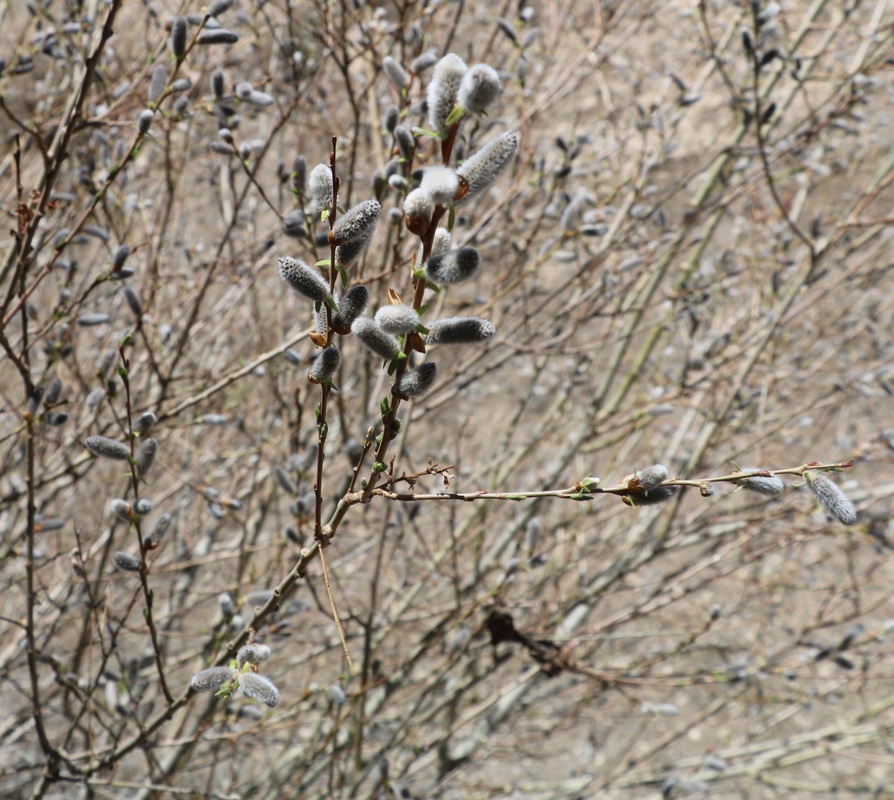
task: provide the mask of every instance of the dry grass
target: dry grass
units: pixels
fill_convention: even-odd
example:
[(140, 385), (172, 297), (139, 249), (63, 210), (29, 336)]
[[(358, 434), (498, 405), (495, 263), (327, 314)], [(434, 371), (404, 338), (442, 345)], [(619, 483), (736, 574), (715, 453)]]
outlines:
[[(147, 138), (136, 134), (154, 63), (175, 71), (165, 25), (199, 4), (85, 3), (83, 34), (62, 34), (71, 3), (51, 2), (36, 16), (19, 3), (0, 6), (2, 195), (8, 226), (0, 244), (0, 587), (0, 787), (6, 797), (527, 797), (825, 797), (834, 791), (890, 797), (893, 677), (890, 673), (892, 433), (891, 100), (892, 12), (887, 3), (786, 2), (761, 31), (757, 52), (779, 51), (756, 75), (741, 38), (756, 25), (749, 3), (543, 2), (525, 22), (512, 2), (497, 9), (518, 33), (512, 42), (489, 3), (359, 4), (237, 2), (220, 20), (240, 36), (236, 45), (193, 47), (176, 70), (193, 88), (162, 100)], [(464, 122), (456, 148), (465, 156), (509, 127), (520, 132), (519, 156), (484, 195), (461, 209), (453, 241), (480, 249), (483, 267), (475, 281), (434, 295), (425, 319), (468, 314), (493, 320), (498, 333), (483, 346), (432, 349), (440, 374), (432, 392), (398, 409), (404, 427), (389, 449), (396, 492), (445, 492), (445, 475), (421, 474), (413, 487), (399, 477), (448, 467), (449, 492), (523, 493), (564, 489), (591, 474), (608, 487), (655, 462), (690, 481), (729, 474), (731, 462), (777, 470), (855, 460), (836, 480), (860, 512), (852, 528), (829, 519), (804, 486), (770, 499), (717, 483), (711, 498), (690, 487), (659, 507), (627, 508), (617, 496), (398, 502), (379, 495), (336, 518), (324, 560), (354, 669), (347, 663), (315, 546), (315, 511), (292, 505), (314, 489), (319, 389), (305, 378), (314, 350), (309, 303), (283, 290), (276, 257), (328, 258), (329, 249), (283, 236), (281, 218), (300, 204), (289, 189), (292, 159), (325, 162), (335, 134), (344, 208), (372, 197), (371, 180), (393, 155), (382, 121), (392, 102), (406, 106), (415, 125), (426, 79), (414, 79), (405, 102), (380, 72), (386, 54), (405, 64), (428, 47), (500, 69), (505, 91), (489, 117)], [(329, 396), (320, 523), (331, 521), (369, 427), (377, 434), (392, 380), (351, 336), (339, 339), (344, 362)], [(350, 280), (367, 285), (376, 309), (392, 289), (409, 302), (416, 237), (384, 217), (403, 197), (386, 189), (377, 235)], [(213, 662), (226, 663), (250, 635), (273, 648), (262, 668), (281, 691), (273, 711), (238, 695), (226, 701), (188, 691), (191, 676)], [(145, 484), (130, 480), (126, 463), (94, 458), (82, 444), (92, 434), (127, 440), (133, 419), (152, 410), (160, 452)], [(246, 160), (210, 151), (220, 124), (210, 79), (224, 69), (236, 147), (251, 142)], [(140, 554), (139, 543), (162, 513), (173, 515), (173, 528), (139, 574), (114, 569), (113, 552)], [(95, 365), (128, 332), (130, 415), (120, 377), (112, 394)], [(138, 325), (118, 281), (107, 280), (116, 247), (125, 242), (143, 315)], [(139, 530), (109, 515), (109, 502), (138, 492), (155, 503)], [(491, 644), (493, 611), (509, 613), (524, 642)], [(109, 10), (118, 15), (92, 81), (83, 76)], [(28, 406), (28, 396), (58, 376), (65, 387), (58, 407)], [(257, 109), (234, 99), (239, 81), (275, 95), (275, 105)], [(240, 617), (230, 625), (220, 611), (220, 593), (230, 593)], [(422, 137), (415, 166), (437, 162), (434, 145)], [(77, 325), (85, 314), (110, 314), (104, 325)], [(91, 225), (107, 231), (109, 241), (79, 236)], [(759, 132), (748, 120), (776, 108)], [(296, 483), (287, 493), (274, 468)]]

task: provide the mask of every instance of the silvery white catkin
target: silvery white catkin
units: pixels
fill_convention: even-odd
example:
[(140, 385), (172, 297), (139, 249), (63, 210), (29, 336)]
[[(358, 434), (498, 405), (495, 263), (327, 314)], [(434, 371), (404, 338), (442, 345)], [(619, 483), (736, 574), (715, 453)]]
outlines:
[(349, 329), (352, 324), (364, 311), (368, 303), (369, 294), (367, 288), (362, 285), (354, 285), (338, 303), (338, 310), (332, 319), (332, 326), (339, 329)]
[(251, 663), (256, 665), (266, 660), (270, 657), (271, 651), (270, 647), (262, 644), (251, 644), (242, 646), (237, 653), (236, 659), (239, 664)]
[(225, 92), (225, 76), (223, 70), (215, 70), (211, 76), (211, 85), (213, 94), (217, 99), (222, 98)]
[(403, 67), (397, 60), (390, 56), (385, 56), (382, 62), (383, 70), (387, 78), (399, 91), (404, 89), (409, 85), (410, 79), (409, 75)]
[(497, 175), (509, 162), (517, 150), (518, 144), (518, 134), (513, 131), (507, 131), (497, 138), (490, 141), (474, 154), (465, 160), (457, 169), (457, 174), (464, 178), (468, 185), (468, 192), (458, 203), (464, 202), (477, 194), (491, 183)]
[(130, 455), (130, 449), (126, 444), (103, 436), (96, 435), (88, 437), (85, 441), (86, 446), (93, 454), (103, 457), (115, 460), (126, 460)]
[(396, 390), (399, 395), (406, 399), (420, 396), (429, 390), (437, 377), (437, 368), (435, 362), (426, 362), (403, 374), (396, 384)]
[(154, 114), (151, 109), (143, 109), (138, 116), (138, 130), (141, 135), (145, 135), (149, 132)]
[(235, 677), (235, 673), (230, 667), (220, 666), (205, 669), (192, 676), (190, 683), (191, 687), (197, 691), (210, 691), (219, 689), (225, 683)]
[(201, 45), (230, 44), (237, 43), (239, 38), (236, 33), (222, 28), (210, 29), (207, 27), (199, 33), (195, 43)]
[[(745, 489), (751, 491), (770, 496), (778, 496), (784, 489), (784, 483), (779, 477), (772, 475), (770, 476), (751, 476), (739, 479), (735, 481), (736, 485), (740, 486)], [(763, 468), (752, 467), (741, 471), (745, 473), (757, 471)]]
[(395, 359), (401, 350), (398, 340), (380, 329), (370, 317), (359, 317), (352, 323), (351, 330), (367, 348), (387, 360)]
[(54, 378), (47, 387), (43, 399), (44, 406), (52, 406), (57, 403), (60, 398), (63, 386), (61, 380), (58, 378)]
[(845, 525), (853, 525), (857, 519), (857, 513), (851, 502), (837, 484), (822, 474), (815, 475), (810, 472), (805, 472), (804, 477), (809, 487), (816, 498), (830, 514)]
[(328, 687), (327, 691), (331, 699), (335, 704), (340, 706), (345, 704), (347, 701), (346, 693), (338, 684), (334, 683)]
[(328, 165), (321, 163), (314, 167), (309, 176), (309, 190), (314, 205), (317, 211), (322, 211), (331, 209), (333, 202), (333, 183), (331, 169)]
[(453, 53), (449, 53), (439, 60), (435, 66), (431, 80), (427, 88), (428, 112), (429, 127), (434, 132), (442, 136), (446, 135), (447, 129), (446, 121), (450, 114), (456, 101), (458, 91), (467, 69), (465, 62), (457, 55)]
[(125, 286), (123, 292), (127, 303), (130, 309), (136, 318), (141, 319), (143, 311), (140, 299), (135, 290), (129, 286)]
[(171, 49), (177, 59), (182, 58), (185, 54), (187, 42), (187, 21), (183, 16), (179, 16), (174, 19), (172, 24), (170, 41)]
[(425, 196), (427, 201), (433, 205), (445, 205), (453, 201), (459, 189), (459, 179), (456, 173), (448, 167), (436, 166), (424, 170), (419, 188)]
[(416, 330), (420, 323), (420, 319), (413, 308), (403, 305), (389, 305), (379, 308), (374, 317), (376, 325), (387, 333), (398, 335), (406, 334)]
[(483, 341), (491, 337), (495, 332), (495, 327), (488, 321), (478, 318), (451, 317), (434, 322), (429, 326), (429, 332), (425, 339), (428, 344), (469, 344)]
[(394, 134), (399, 120), (399, 108), (395, 105), (390, 105), (385, 112), (383, 119), (383, 128), (389, 133)]
[(152, 412), (147, 411), (139, 415), (133, 425), (134, 432), (141, 434), (147, 433), (150, 431), (157, 421), (156, 415)]
[(541, 532), (541, 523), (539, 517), (534, 516), (528, 522), (525, 531), (525, 546), (528, 553), (535, 551), (539, 545)]
[(296, 484), (284, 469), (278, 465), (274, 465), (274, 475), (277, 481), (284, 491), (291, 495), (297, 494), (298, 488)]
[(316, 269), (309, 266), (302, 261), (288, 257), (283, 257), (278, 259), (278, 268), (280, 276), (290, 287), (298, 293), (316, 302), (323, 302), (329, 295), (329, 287), (327, 282)]
[(140, 445), (136, 458), (137, 473), (139, 477), (145, 477), (151, 468), (158, 450), (158, 441), (154, 438), (147, 438)]
[(657, 486), (667, 479), (669, 475), (667, 468), (663, 465), (659, 464), (655, 464), (637, 473), (636, 476), (641, 487), (648, 490)]
[(240, 673), (238, 679), (239, 687), (243, 694), (268, 706), (273, 707), (277, 705), (279, 697), (279, 692), (277, 688), (268, 678), (252, 672)]
[(375, 200), (367, 200), (355, 206), (337, 219), (330, 233), (330, 240), (338, 244), (343, 244), (363, 241), (368, 242), (372, 235), (376, 226), (381, 209), (380, 203)]
[[(407, 218), (409, 227), (411, 223), (417, 227), (427, 227), (431, 219), (433, 211), (433, 207), (428, 198), (427, 194), (419, 188), (417, 188), (408, 193), (404, 201), (403, 210)], [(412, 232), (417, 232), (411, 228)], [(423, 229), (420, 233), (424, 233)]]
[(469, 69), (463, 77), (457, 93), (457, 102), (467, 112), (480, 114), (487, 111), (500, 95), (501, 87), (499, 76), (493, 68), (486, 64), (476, 64)]
[(161, 96), (167, 83), (168, 77), (168, 73), (166, 67), (162, 64), (157, 64), (152, 71), (148, 93), (148, 99), (150, 103), (156, 102)]
[(171, 85), (172, 92), (181, 93), (187, 91), (192, 88), (192, 80), (188, 77), (177, 78)]
[(475, 248), (464, 247), (441, 255), (435, 255), (428, 259), (425, 266), (426, 277), (436, 283), (443, 284), (457, 284), (470, 279), (478, 272), (480, 265), (480, 254)]
[(141, 563), (139, 559), (123, 551), (115, 551), (112, 558), (115, 565), (120, 569), (126, 571), (136, 572), (140, 571)]
[(320, 383), (326, 383), (330, 381), (341, 364), (341, 355), (338, 349), (332, 345), (322, 350), (317, 356), (310, 371), (312, 378)]
[(412, 161), (413, 155), (415, 151), (416, 145), (415, 139), (410, 129), (403, 125), (397, 125), (394, 129), (393, 134), (401, 154), (402, 158), (408, 161)]

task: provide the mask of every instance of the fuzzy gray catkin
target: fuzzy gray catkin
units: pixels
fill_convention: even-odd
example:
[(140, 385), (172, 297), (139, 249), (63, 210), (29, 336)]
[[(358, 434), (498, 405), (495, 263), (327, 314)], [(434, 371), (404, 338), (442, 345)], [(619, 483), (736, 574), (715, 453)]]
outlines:
[(140, 414), (134, 422), (133, 427), (134, 432), (141, 434), (147, 433), (150, 431), (157, 421), (156, 415), (152, 412), (147, 411)]
[(173, 519), (170, 514), (163, 514), (157, 521), (149, 537), (157, 543), (165, 536), (171, 525)]
[(63, 386), (61, 380), (58, 378), (54, 378), (47, 387), (43, 399), (44, 405), (48, 407), (55, 405), (60, 398)]
[(115, 551), (112, 558), (115, 565), (120, 569), (125, 571), (138, 572), (141, 568), (141, 563), (139, 559), (123, 551)]
[(446, 135), (448, 128), (446, 122), (455, 104), (459, 88), (467, 69), (465, 62), (457, 54), (449, 53), (439, 60), (435, 66), (431, 80), (427, 88), (428, 114), (429, 127), (434, 132), (442, 136)]
[(187, 31), (187, 21), (183, 16), (178, 16), (173, 20), (170, 39), (171, 49), (177, 59), (181, 59), (184, 55), (186, 50), (188, 29)]
[(420, 396), (429, 390), (434, 383), (437, 375), (437, 368), (435, 362), (425, 362), (415, 368), (404, 373), (396, 384), (397, 394), (406, 399)]
[(210, 5), (208, 11), (209, 16), (216, 17), (225, 12), (233, 5), (234, 0), (215, 0)]
[(384, 115), (383, 124), (385, 131), (394, 134), (399, 121), (399, 110), (396, 105), (389, 106)]
[(389, 334), (380, 329), (374, 320), (368, 317), (360, 317), (354, 321), (351, 327), (352, 333), (357, 336), (366, 347), (386, 360), (394, 360), (400, 352), (400, 346), (398, 340)]
[(434, 208), (427, 195), (420, 187), (408, 193), (404, 200), (403, 209), (406, 219), (407, 229), (418, 235), (423, 235), (429, 226)]
[(268, 678), (252, 672), (239, 673), (238, 680), (239, 688), (245, 696), (255, 699), (270, 707), (276, 706), (279, 698), (279, 692), (277, 688)]
[[(735, 481), (736, 485), (740, 486), (744, 489), (769, 496), (778, 496), (784, 489), (784, 484), (782, 480), (775, 475), (763, 476), (756, 476), (752, 475)], [(741, 471), (744, 473), (761, 471), (761, 468), (752, 467)]]
[(217, 690), (225, 683), (235, 677), (235, 673), (230, 667), (220, 666), (205, 669), (192, 676), (190, 683), (193, 690), (202, 692), (207, 691)]
[(401, 305), (388, 305), (377, 310), (374, 319), (377, 326), (387, 333), (398, 335), (406, 334), (416, 330), (420, 323), (420, 319), (412, 307)]
[(126, 522), (130, 522), (133, 518), (133, 510), (130, 504), (126, 500), (119, 498), (111, 500), (110, 509), (113, 515)]
[(95, 455), (115, 460), (126, 460), (130, 455), (130, 449), (126, 444), (103, 436), (89, 436), (85, 441), (86, 447)]
[(857, 519), (857, 514), (853, 505), (838, 485), (824, 475), (805, 472), (804, 477), (809, 487), (816, 498), (829, 513), (845, 525), (853, 525)]
[(637, 473), (633, 482), (638, 482), (639, 486), (646, 490), (653, 489), (664, 481), (668, 479), (669, 473), (666, 467), (660, 464), (655, 464)]
[(432, 345), (436, 344), (449, 345), (468, 344), (481, 342), (491, 337), (495, 332), (495, 327), (488, 321), (480, 318), (470, 317), (451, 317), (434, 322), (429, 326), (429, 332), (426, 338), (426, 343)]
[(137, 122), (138, 130), (141, 135), (145, 135), (149, 132), (154, 114), (154, 112), (150, 109), (143, 109), (138, 115), (138, 120)]
[(403, 67), (397, 60), (390, 56), (385, 56), (382, 62), (383, 70), (387, 78), (398, 91), (405, 89), (409, 85), (410, 79), (409, 75)]
[(397, 125), (394, 129), (393, 134), (402, 158), (407, 161), (412, 161), (416, 146), (415, 139), (409, 128), (403, 125)]
[(143, 310), (139, 296), (133, 288), (129, 286), (125, 286), (123, 292), (127, 303), (131, 311), (138, 320), (142, 317)]
[(290, 287), (298, 293), (316, 302), (323, 302), (329, 295), (329, 287), (327, 282), (316, 269), (311, 267), (302, 261), (288, 257), (283, 257), (278, 259), (278, 268), (280, 276)]
[(154, 438), (147, 438), (140, 445), (136, 458), (136, 463), (137, 473), (139, 477), (145, 477), (151, 468), (158, 450), (158, 441)]
[(433, 255), (426, 263), (424, 269), (428, 279), (439, 284), (457, 284), (471, 279), (478, 272), (480, 264), (480, 253), (473, 247), (464, 247), (441, 255)]
[(328, 165), (321, 163), (315, 166), (311, 172), (309, 178), (309, 190), (312, 201), (317, 211), (322, 212), (331, 209), (333, 202), (333, 183), (331, 169)]
[(168, 79), (168, 73), (166, 67), (162, 64), (157, 64), (152, 71), (148, 93), (148, 99), (151, 104), (158, 101), (162, 95)]
[(305, 220), (303, 210), (296, 209), (283, 216), (283, 233), (290, 238), (304, 238), (308, 235), (305, 225)]
[(417, 75), (433, 66), (438, 60), (437, 51), (433, 49), (422, 53), (413, 60), (410, 64), (410, 69), (412, 73)]
[(513, 131), (508, 131), (489, 142), (463, 162), (457, 169), (457, 174), (464, 178), (468, 186), (468, 192), (458, 203), (467, 201), (489, 185), (513, 157), (518, 147), (518, 134)]
[(202, 45), (231, 44), (238, 42), (239, 36), (234, 32), (222, 28), (210, 29), (207, 27), (199, 33), (195, 44)]
[(256, 665), (268, 659), (271, 653), (270, 647), (262, 644), (252, 644), (248, 645), (244, 645), (238, 650), (236, 658), (237, 662), (241, 665), (248, 663)]
[(457, 102), (467, 112), (479, 114), (487, 111), (499, 96), (502, 89), (498, 73), (493, 68), (486, 64), (475, 64), (464, 75), (460, 84), (457, 95)]
[(375, 200), (367, 200), (355, 206), (337, 219), (330, 233), (330, 241), (340, 245), (348, 243), (361, 242), (368, 242), (375, 229), (381, 209), (380, 203)]
[(361, 284), (351, 287), (338, 304), (338, 310), (332, 319), (332, 326), (339, 330), (349, 329), (355, 320), (363, 313), (368, 303), (369, 294), (367, 288)]
[(338, 349), (332, 345), (322, 350), (317, 356), (310, 371), (311, 378), (319, 383), (326, 383), (330, 381), (341, 364), (341, 355)]

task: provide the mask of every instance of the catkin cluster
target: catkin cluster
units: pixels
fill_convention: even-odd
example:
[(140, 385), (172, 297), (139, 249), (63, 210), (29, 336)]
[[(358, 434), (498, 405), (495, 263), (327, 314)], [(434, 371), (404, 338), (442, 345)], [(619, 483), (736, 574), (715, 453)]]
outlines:
[[(306, 238), (314, 218), (329, 222), (328, 241), (331, 257), (312, 266), (293, 255), (278, 258), (279, 276), (293, 291), (313, 304), (316, 352), (308, 377), (311, 382), (332, 386), (339, 370), (351, 367), (342, 360), (343, 337), (353, 336), (379, 360), (394, 378), (391, 394), (402, 400), (420, 396), (433, 386), (438, 376), (435, 362), (427, 358), (427, 351), (435, 345), (463, 345), (484, 342), (496, 332), (492, 322), (475, 317), (426, 318), (426, 293), (474, 279), (483, 265), (479, 251), (472, 247), (452, 245), (452, 207), (479, 195), (511, 161), (518, 147), (518, 135), (512, 130), (496, 136), (457, 165), (451, 146), (464, 119), (488, 112), (502, 91), (497, 71), (482, 63), (468, 67), (457, 54), (447, 54), (442, 59), (411, 64), (408, 70), (390, 56), (383, 65), (385, 78), (408, 104), (413, 91), (426, 98), (427, 115), (415, 128), (403, 121), (396, 105), (384, 117), (394, 159), (373, 180), (376, 196), (343, 211), (338, 208), (338, 179), (331, 164), (320, 163), (311, 169), (305, 190), (303, 170), (294, 170), (296, 197), (308, 200), (312, 209), (298, 208), (285, 216), (284, 231), (294, 238)], [(400, 302), (392, 292), (389, 302), (368, 311), (371, 293), (364, 284), (352, 281), (349, 268), (357, 264), (373, 241), (384, 204), (392, 204), (388, 219), (401, 221), (420, 242), (406, 260), (415, 291), (413, 301)], [(433, 66), (431, 79), (425, 87), (415, 83), (422, 71)]]

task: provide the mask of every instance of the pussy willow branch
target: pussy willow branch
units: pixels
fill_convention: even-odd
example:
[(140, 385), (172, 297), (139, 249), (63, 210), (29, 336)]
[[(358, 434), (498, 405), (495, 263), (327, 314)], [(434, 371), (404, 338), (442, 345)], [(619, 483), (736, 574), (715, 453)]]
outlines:
[[(142, 521), (140, 515), (134, 513), (132, 523), (136, 533), (140, 555), (140, 567), (138, 574), (145, 603), (144, 616), (149, 632), (161, 689), (168, 704), (172, 704), (174, 699), (168, 687), (163, 666), (161, 648), (159, 644), (157, 629), (153, 615), (153, 606), (154, 594), (148, 583), (148, 567), (146, 563), (146, 550), (142, 529)], [(126, 424), (130, 450), (131, 484), (134, 495), (134, 507), (139, 500), (140, 478), (136, 465), (135, 452), (135, 437), (132, 424), (132, 412), (129, 369), (130, 363), (125, 351), (125, 343), (119, 347), (119, 353), (123, 367), (119, 372), (124, 387)]]

